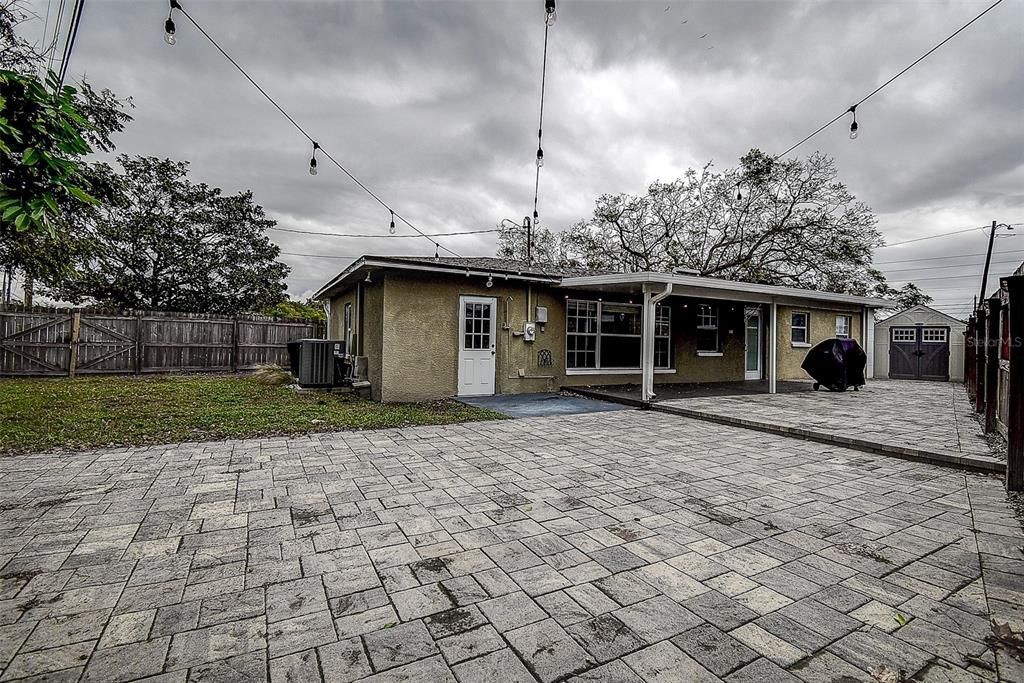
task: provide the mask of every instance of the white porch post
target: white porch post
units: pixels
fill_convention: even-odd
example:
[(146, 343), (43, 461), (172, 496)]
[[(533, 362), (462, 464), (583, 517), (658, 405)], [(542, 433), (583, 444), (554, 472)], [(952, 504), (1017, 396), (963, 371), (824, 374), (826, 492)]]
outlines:
[(672, 283), (666, 284), (664, 290), (657, 293), (652, 292), (651, 285), (645, 283), (643, 287), (642, 346), (642, 381), (641, 398), (644, 403), (650, 403), (655, 396), (653, 388), (655, 357), (655, 339), (656, 305), (672, 293)]
[(865, 379), (873, 379), (874, 363), (874, 317), (873, 310), (869, 308), (865, 308), (863, 312), (862, 333), (862, 337), (864, 344), (864, 348), (867, 358), (865, 372)]
[(773, 301), (770, 307), (769, 341), (768, 378), (769, 393), (773, 394), (777, 393), (777, 349), (778, 325), (777, 321), (778, 311), (777, 304)]

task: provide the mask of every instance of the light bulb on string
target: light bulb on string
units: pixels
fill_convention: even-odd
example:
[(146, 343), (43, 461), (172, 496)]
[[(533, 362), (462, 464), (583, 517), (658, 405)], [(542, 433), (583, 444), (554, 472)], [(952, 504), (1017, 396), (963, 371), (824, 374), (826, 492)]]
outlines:
[(396, 234), (396, 227), (394, 217), (394, 211), (389, 209), (391, 214), (391, 218), (389, 228), (389, 234), (394, 235)]
[(439, 248), (437, 244), (438, 243), (435, 243), (435, 247), (434, 260), (437, 261), (439, 260)]
[(539, 215), (537, 210), (535, 209), (533, 212), (533, 227), (538, 227), (540, 222), (539, 219)]
[(852, 140), (858, 139), (858, 131), (859, 127), (858, 123), (856, 119), (856, 105), (850, 106), (849, 112), (853, 115), (853, 119), (850, 128), (849, 138)]
[(544, 153), (542, 148), (538, 147), (536, 158), (536, 164), (538, 168), (544, 166)]
[(737, 191), (736, 198), (737, 202), (742, 201), (743, 197), (741, 189), (739, 185), (737, 185)]
[(312, 155), (309, 164), (309, 174), (312, 176), (316, 176), (318, 172), (317, 166), (316, 151), (321, 148), (318, 143), (314, 141)]
[(169, 4), (170, 6), (168, 16), (165, 22), (164, 28), (165, 30), (164, 40), (166, 44), (172, 46), (176, 44), (176, 28), (172, 17), (174, 9), (182, 9), (177, 1), (178, 0), (170, 0)]
[(549, 27), (553, 25), (557, 19), (557, 16), (555, 4), (555, 0), (545, 0), (545, 7), (546, 13), (545, 20), (545, 24)]
[(487, 288), (489, 288), (493, 287), (493, 279), (491, 275), (489, 274), (487, 280), (485, 284)]

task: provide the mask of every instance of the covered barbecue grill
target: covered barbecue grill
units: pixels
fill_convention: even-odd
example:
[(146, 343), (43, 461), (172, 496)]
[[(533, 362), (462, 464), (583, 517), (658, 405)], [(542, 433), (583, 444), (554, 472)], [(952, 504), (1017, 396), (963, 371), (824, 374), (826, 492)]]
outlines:
[(867, 360), (866, 353), (855, 340), (832, 338), (824, 341), (814, 346), (807, 354), (801, 366), (815, 381), (813, 389), (818, 390), (822, 385), (831, 391), (845, 391), (851, 386), (856, 390), (865, 384), (864, 372)]

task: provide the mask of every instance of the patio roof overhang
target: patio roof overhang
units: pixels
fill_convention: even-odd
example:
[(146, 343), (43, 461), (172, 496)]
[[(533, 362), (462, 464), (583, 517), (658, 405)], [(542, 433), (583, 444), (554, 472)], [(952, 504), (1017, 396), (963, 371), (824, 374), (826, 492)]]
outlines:
[(838, 304), (871, 308), (888, 308), (894, 306), (893, 302), (885, 299), (796, 288), (717, 279), (703, 276), (652, 272), (640, 272), (589, 276), (567, 277), (557, 285), (562, 288), (637, 294), (653, 287), (662, 288), (667, 285), (672, 285), (672, 295), (700, 298), (745, 301), (755, 303), (799, 303)]

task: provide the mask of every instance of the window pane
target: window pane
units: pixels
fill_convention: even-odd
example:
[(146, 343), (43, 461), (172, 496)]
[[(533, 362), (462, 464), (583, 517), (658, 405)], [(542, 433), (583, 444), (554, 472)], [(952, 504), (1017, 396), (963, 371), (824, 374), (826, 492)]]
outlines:
[(596, 344), (597, 340), (595, 336), (571, 335), (567, 338), (567, 368), (592, 368), (596, 367)]
[(671, 309), (666, 306), (657, 306), (655, 320), (655, 335), (658, 337), (666, 337), (670, 336), (671, 326)]
[(669, 338), (655, 338), (655, 368), (669, 368), (672, 366), (671, 357), (671, 344)]
[(614, 337), (602, 336), (601, 341), (600, 368), (639, 368), (641, 357), (641, 339), (637, 337)]
[(641, 322), (640, 305), (605, 303), (602, 308), (601, 323), (601, 335), (608, 334), (641, 335)]
[(697, 329), (697, 351), (718, 352), (718, 333), (717, 329)]
[(807, 313), (792, 313), (792, 326), (797, 327), (806, 328), (807, 324)]

